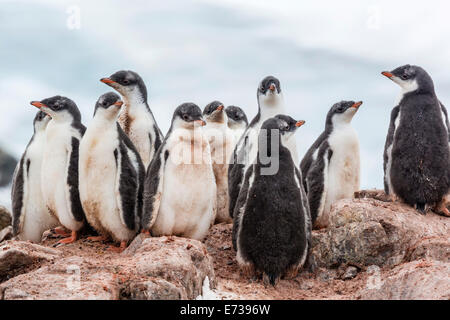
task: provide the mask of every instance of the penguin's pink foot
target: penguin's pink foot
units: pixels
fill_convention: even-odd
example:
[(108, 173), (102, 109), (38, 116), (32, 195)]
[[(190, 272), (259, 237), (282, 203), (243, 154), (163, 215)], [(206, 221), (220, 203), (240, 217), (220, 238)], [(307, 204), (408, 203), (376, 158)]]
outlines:
[(141, 233), (145, 235), (151, 236), (150, 235), (150, 231), (147, 229), (143, 229)]
[(58, 227), (54, 228), (54, 233), (63, 237), (70, 237), (71, 235), (71, 233), (67, 231), (66, 231), (64, 227)]
[(105, 236), (101, 235), (102, 236), (93, 236), (86, 238), (89, 240), (95, 242), (107, 241), (109, 239)]
[(124, 251), (127, 247), (127, 241), (123, 241), (121, 242), (119, 247), (110, 247), (109, 249), (114, 252), (120, 253)]
[(59, 239), (58, 243), (65, 244), (69, 244), (75, 242), (77, 239), (77, 233), (76, 231), (72, 231), (71, 236), (60, 240)]
[(439, 203), (435, 208), (434, 211), (437, 213), (447, 217), (450, 217), (450, 212), (447, 207), (447, 203), (446, 203), (445, 199)]

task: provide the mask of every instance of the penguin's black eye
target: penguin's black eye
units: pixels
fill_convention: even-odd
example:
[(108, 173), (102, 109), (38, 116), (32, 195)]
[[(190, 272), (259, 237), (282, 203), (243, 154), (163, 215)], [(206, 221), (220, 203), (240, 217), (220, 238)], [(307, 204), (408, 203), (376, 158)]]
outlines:
[(404, 74), (401, 76), (401, 79), (406, 80), (409, 78), (408, 75)]
[(131, 82), (129, 80), (125, 79), (124, 81), (123, 79), (123, 84), (127, 85)]
[(189, 117), (187, 117), (189, 116), (185, 114), (182, 116), (183, 120), (187, 121)]
[(289, 125), (288, 125), (283, 128), (287, 131), (289, 131), (290, 127)]

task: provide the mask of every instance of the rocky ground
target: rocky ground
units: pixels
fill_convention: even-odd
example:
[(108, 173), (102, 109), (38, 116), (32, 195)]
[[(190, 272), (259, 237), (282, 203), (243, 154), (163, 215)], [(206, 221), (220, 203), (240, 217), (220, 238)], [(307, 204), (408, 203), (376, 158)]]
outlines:
[(111, 250), (112, 244), (81, 239), (71, 245), (55, 246), (57, 241), (49, 232), (41, 245), (9, 240), (0, 243), (0, 299), (194, 299), (202, 294), (207, 298), (230, 299), (450, 299), (450, 219), (430, 212), (425, 216), (402, 204), (385, 202), (383, 197), (373, 193), (361, 193), (358, 197), (369, 197), (365, 199), (343, 200), (336, 203), (331, 214), (330, 225), (326, 230), (314, 231), (311, 255), (311, 268), (302, 272), (295, 279), (283, 279), (275, 287), (265, 287), (260, 280), (247, 278), (239, 270), (231, 243), (231, 224), (214, 225), (204, 242), (174, 237), (148, 238), (140, 234), (127, 249), (121, 255)]

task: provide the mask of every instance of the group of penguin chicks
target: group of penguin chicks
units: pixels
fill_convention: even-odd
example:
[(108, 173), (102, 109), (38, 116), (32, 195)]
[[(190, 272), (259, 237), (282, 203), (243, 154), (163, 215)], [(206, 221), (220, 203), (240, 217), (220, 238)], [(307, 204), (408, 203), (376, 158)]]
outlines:
[[(168, 134), (163, 136), (148, 105), (146, 85), (138, 74), (131, 71), (120, 71), (100, 80), (116, 90), (122, 97), (112, 92), (101, 95), (95, 106), (94, 117), (87, 129), (82, 125), (80, 112), (73, 100), (58, 96), (30, 103), (40, 109), (34, 120), (34, 134), (15, 170), (12, 191), (13, 231), (18, 239), (39, 242), (44, 231), (59, 226), (54, 232), (66, 237), (60, 243), (75, 242), (83, 227), (90, 226), (99, 234), (90, 240), (112, 240), (121, 245), (115, 250), (122, 251), (139, 231), (154, 236), (173, 235), (202, 240), (214, 223), (233, 222), (232, 240), (239, 265), (250, 274), (262, 274), (265, 283), (275, 284), (280, 277), (295, 276), (306, 262), (311, 245), (311, 229), (327, 227), (331, 205), (339, 199), (350, 198), (359, 190), (360, 161), (358, 137), (350, 122), (363, 102), (342, 101), (333, 105), (327, 114), (324, 131), (309, 149), (300, 163), (294, 136), (296, 130), (306, 122), (286, 116), (279, 79), (269, 76), (263, 79), (257, 89), (258, 113), (249, 124), (242, 109), (215, 101), (207, 105), (203, 112), (194, 103), (185, 103), (176, 108)], [(445, 200), (450, 184), (449, 122), (446, 109), (435, 96), (432, 79), (421, 67), (407, 65), (383, 74), (402, 87), (402, 96), (393, 110), (384, 152), (385, 190), (393, 199), (398, 199), (424, 212), (431, 206), (438, 212), (449, 215)]]

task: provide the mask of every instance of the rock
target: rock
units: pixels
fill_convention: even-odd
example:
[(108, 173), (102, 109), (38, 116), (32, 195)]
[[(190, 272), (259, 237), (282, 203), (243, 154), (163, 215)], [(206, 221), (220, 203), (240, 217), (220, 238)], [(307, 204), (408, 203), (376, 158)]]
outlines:
[(146, 277), (156, 277), (165, 279), (181, 289), (183, 299), (193, 299), (202, 293), (202, 287), (205, 277), (208, 276), (211, 281), (212, 287), (215, 287), (215, 279), (212, 261), (206, 250), (206, 247), (200, 242), (195, 240), (175, 237), (148, 238), (144, 240), (133, 256), (134, 268), (136, 274)]
[(11, 181), (13, 176), (13, 175), (17, 162), (17, 160), (12, 156), (6, 152), (1, 148), (0, 149), (0, 186), (5, 186), (12, 182)]
[(9, 240), (12, 238), (13, 234), (12, 226), (9, 226), (0, 231), (0, 243), (4, 241)]
[(369, 198), (379, 200), (385, 202), (390, 202), (392, 201), (388, 195), (382, 190), (374, 189), (370, 190), (363, 190), (355, 192), (354, 195), (355, 198), (360, 199)]
[(163, 279), (152, 278), (152, 279), (145, 281), (133, 281), (123, 288), (121, 294), (121, 299), (142, 300), (174, 300), (187, 299), (183, 294), (183, 290), (171, 283)]
[(415, 246), (421, 238), (434, 237), (442, 237), (443, 241), (449, 244), (450, 219), (431, 213), (424, 215), (420, 214), (414, 209), (400, 203), (384, 202), (372, 199), (347, 199), (338, 201), (334, 204), (330, 213), (330, 220), (329, 227), (324, 230), (313, 231), (312, 246), (311, 254), (319, 267), (336, 267), (342, 264), (349, 264), (359, 266), (377, 265), (382, 266), (394, 266), (406, 260), (410, 252), (410, 248)]
[(398, 266), (386, 272), (385, 274), (377, 272), (369, 277), (366, 287), (361, 290), (356, 294), (356, 298), (367, 300), (379, 300), (383, 299), (396, 300), (403, 300), (422, 299), (420, 300), (439, 299), (446, 300), (450, 299), (450, 264), (439, 261), (423, 260), (406, 263)]
[(119, 285), (113, 273), (106, 269), (101, 265), (97, 265), (86, 259), (79, 257), (70, 257), (45, 266), (31, 272), (17, 276), (6, 282), (0, 284), (0, 298), (6, 300), (24, 299), (43, 300), (61, 300), (98, 299), (105, 300), (118, 299), (119, 295)]
[(8, 209), (3, 206), (0, 206), (0, 230), (1, 230), (11, 225), (12, 221), (11, 214)]
[(448, 237), (432, 237), (428, 238), (420, 239), (417, 244), (410, 248), (410, 252), (406, 259), (409, 261), (424, 259), (433, 260), (438, 260), (444, 262), (450, 263), (450, 242)]
[(357, 268), (353, 266), (349, 266), (345, 271), (343, 275), (341, 277), (342, 280), (347, 280), (352, 279), (357, 275), (358, 271), (358, 269)]
[(0, 282), (17, 275), (38, 267), (40, 262), (53, 260), (59, 256), (59, 252), (53, 249), (23, 241), (14, 241), (10, 240), (3, 243), (0, 247)]

